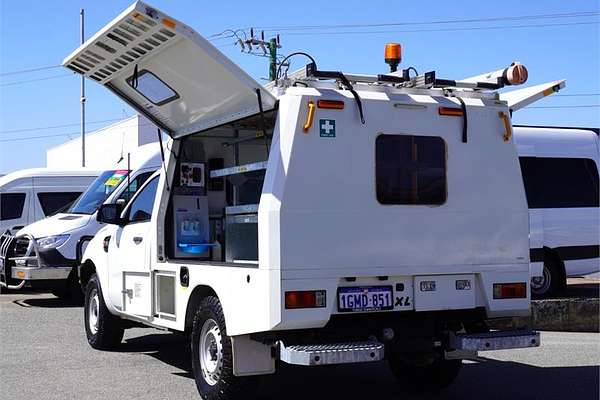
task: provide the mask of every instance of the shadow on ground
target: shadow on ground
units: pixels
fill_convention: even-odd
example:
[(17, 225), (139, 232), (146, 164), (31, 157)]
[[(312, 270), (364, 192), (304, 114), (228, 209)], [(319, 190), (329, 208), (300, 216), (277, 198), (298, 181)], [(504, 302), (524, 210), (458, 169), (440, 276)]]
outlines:
[(73, 302), (67, 299), (60, 298), (52, 296), (53, 297), (37, 297), (14, 300), (13, 303), (21, 307), (51, 308), (67, 308), (82, 307), (82, 303), (78, 302)]
[[(396, 399), (537, 399), (560, 399), (597, 400), (600, 395), (600, 366), (558, 367), (538, 367), (521, 363), (500, 361), (481, 357), (477, 361), (464, 363), (462, 372), (454, 385), (441, 392), (418, 394), (404, 392), (388, 369), (385, 362), (350, 365), (318, 367), (304, 367), (279, 364), (277, 374), (262, 377), (257, 399), (325, 399), (364, 400), (382, 398), (389, 400)], [(181, 371), (173, 374), (193, 379), (188, 342), (182, 335), (148, 334), (150, 335), (127, 339), (117, 351), (144, 353)]]

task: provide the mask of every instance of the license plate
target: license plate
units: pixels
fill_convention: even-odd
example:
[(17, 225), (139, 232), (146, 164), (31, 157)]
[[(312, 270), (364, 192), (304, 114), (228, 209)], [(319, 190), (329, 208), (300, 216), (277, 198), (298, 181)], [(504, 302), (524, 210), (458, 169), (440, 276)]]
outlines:
[(338, 311), (343, 312), (371, 311), (388, 310), (393, 310), (393, 290), (392, 286), (370, 286), (366, 287), (340, 287), (338, 291)]

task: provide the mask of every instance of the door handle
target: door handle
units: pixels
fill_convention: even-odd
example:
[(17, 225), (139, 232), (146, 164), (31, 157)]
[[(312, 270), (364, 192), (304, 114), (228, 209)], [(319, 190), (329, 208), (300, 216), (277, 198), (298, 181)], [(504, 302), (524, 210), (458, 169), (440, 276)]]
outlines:
[(12, 229), (13, 230), (17, 231), (25, 227), (21, 225), (22, 226), (13, 226)]
[(138, 244), (142, 242), (143, 240), (143, 238), (138, 236), (139, 237), (134, 237), (133, 240), (135, 244)]

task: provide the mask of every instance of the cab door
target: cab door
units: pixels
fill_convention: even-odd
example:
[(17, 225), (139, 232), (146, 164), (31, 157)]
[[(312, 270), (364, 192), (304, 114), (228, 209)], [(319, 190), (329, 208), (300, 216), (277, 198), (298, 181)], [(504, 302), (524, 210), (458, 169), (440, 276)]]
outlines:
[(120, 306), (123, 313), (146, 317), (151, 315), (152, 307), (150, 262), (151, 258), (151, 219), (155, 197), (158, 185), (159, 177), (155, 176), (137, 193), (124, 213), (124, 225), (118, 228), (110, 242), (109, 260), (110, 268), (110, 282), (109, 289), (113, 303)]

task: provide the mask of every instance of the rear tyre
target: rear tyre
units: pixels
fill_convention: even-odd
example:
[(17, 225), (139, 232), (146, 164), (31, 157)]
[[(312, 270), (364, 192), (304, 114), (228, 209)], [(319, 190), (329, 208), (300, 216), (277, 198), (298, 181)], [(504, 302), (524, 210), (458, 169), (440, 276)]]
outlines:
[(225, 322), (221, 304), (217, 298), (212, 295), (202, 300), (194, 317), (191, 338), (192, 366), (198, 391), (204, 400), (230, 400), (251, 398), (257, 387), (258, 377), (236, 377), (233, 373), (233, 357), (230, 337), (227, 336)]
[(531, 293), (534, 298), (540, 298), (549, 297), (560, 293), (566, 287), (566, 278), (562, 267), (559, 261), (549, 256), (544, 257), (543, 277), (535, 277), (531, 279)]
[(404, 359), (396, 357), (390, 357), (388, 361), (391, 371), (400, 382), (402, 387), (409, 391), (424, 392), (439, 391), (451, 385), (457, 377), (462, 367), (462, 360), (447, 360), (440, 358), (436, 358), (431, 365), (419, 366)]
[(86, 287), (84, 310), (84, 321), (87, 339), (89, 344), (94, 348), (100, 350), (111, 350), (121, 343), (124, 334), (124, 330), (120, 319), (110, 313), (104, 301), (98, 277), (95, 273), (90, 279)]

